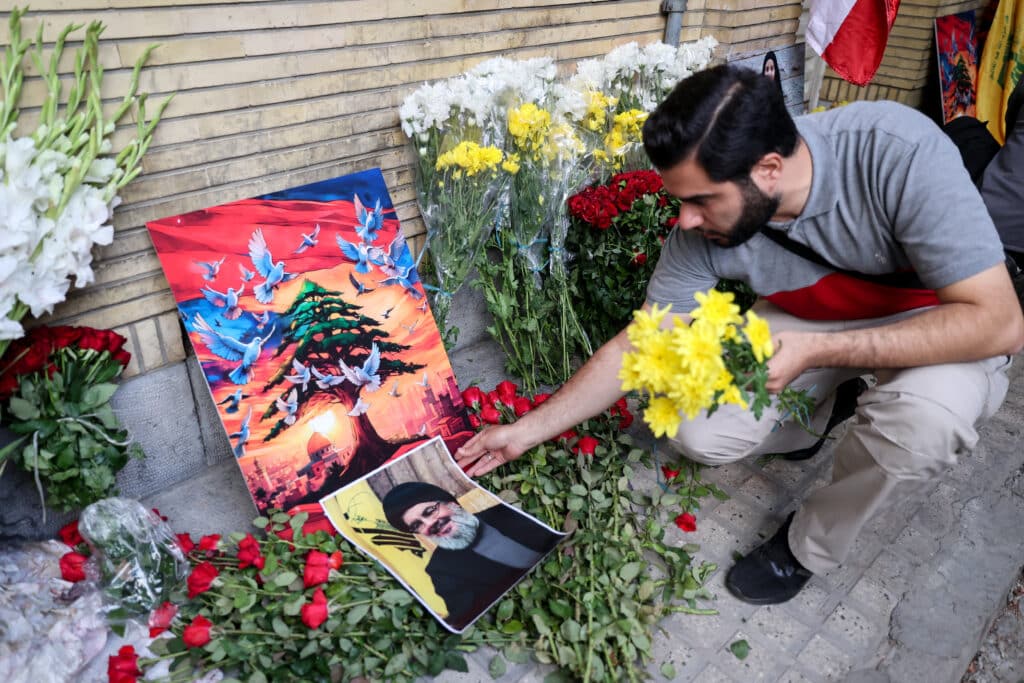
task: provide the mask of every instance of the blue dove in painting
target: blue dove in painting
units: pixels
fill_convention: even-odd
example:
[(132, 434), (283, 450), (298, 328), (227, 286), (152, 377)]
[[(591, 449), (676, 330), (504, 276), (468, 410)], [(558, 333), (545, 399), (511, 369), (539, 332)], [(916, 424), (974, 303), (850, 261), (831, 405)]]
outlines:
[(273, 290), (282, 283), (294, 279), (298, 275), (285, 272), (285, 265), (283, 261), (279, 261), (275, 264), (271, 253), (268, 248), (261, 227), (253, 232), (248, 245), (250, 258), (260, 276), (264, 278), (264, 282), (255, 286), (255, 297), (261, 304), (270, 304), (273, 299)]
[(363, 241), (372, 243), (377, 237), (377, 233), (383, 225), (383, 211), (378, 197), (375, 207), (372, 212), (367, 210), (359, 199), (358, 195), (354, 195), (354, 204), (356, 211), (356, 215), (360, 225), (356, 227), (356, 232)]
[(412, 265), (397, 269), (393, 275), (383, 280), (378, 281), (382, 286), (399, 285), (403, 287), (407, 293), (411, 295), (414, 299), (420, 299), (423, 295), (415, 286), (409, 276), (412, 270)]
[(356, 262), (355, 271), (359, 273), (368, 273), (372, 270), (368, 261), (369, 257), (369, 246), (366, 242), (353, 243), (346, 240), (337, 234), (336, 241), (343, 254), (348, 260)]
[(324, 374), (318, 371), (319, 370), (314, 365), (310, 369), (312, 374), (316, 379), (317, 386), (321, 389), (326, 390), (343, 383), (346, 379), (343, 374), (334, 375), (332, 374)]
[(252, 413), (252, 408), (250, 406), (245, 417), (240, 425), (239, 430), (229, 435), (229, 438), (233, 438), (237, 440), (232, 449), (236, 458), (240, 458), (244, 456), (245, 450), (245, 446), (249, 438), (250, 433), (249, 424)]
[(248, 282), (252, 280), (255, 276), (255, 272), (248, 269), (240, 263), (239, 268), (243, 282)]
[(230, 361), (240, 361), (239, 365), (227, 375), (235, 384), (245, 384), (251, 381), (253, 372), (252, 366), (260, 356), (263, 346), (277, 328), (273, 327), (265, 337), (256, 336), (248, 342), (243, 342), (221, 333), (211, 327), (199, 313), (195, 315), (195, 328), (199, 333), (203, 342), (213, 354)]
[(316, 224), (312, 234), (302, 234), (302, 243), (298, 246), (293, 253), (298, 254), (302, 253), (309, 248), (318, 245), (318, 236), (320, 232), (320, 225)]
[(368, 292), (374, 291), (374, 288), (370, 288), (366, 287), (364, 283), (355, 278), (350, 272), (348, 277), (349, 277), (350, 282), (356, 290), (356, 296), (358, 296)]
[(349, 367), (342, 359), (338, 360), (343, 377), (358, 387), (365, 387), (368, 392), (376, 391), (380, 387), (381, 379), (379, 374), (380, 356), (378, 345), (374, 342), (369, 353), (361, 367)]
[(229, 287), (226, 293), (222, 293), (209, 287), (202, 287), (201, 291), (208, 301), (216, 306), (224, 308), (222, 315), (227, 319), (234, 320), (241, 316), (242, 311), (238, 306), (239, 297), (244, 291), (245, 287), (244, 283), (237, 291)]
[(214, 281), (219, 273), (220, 267), (224, 262), (226, 257), (222, 257), (221, 259), (212, 262), (194, 261), (203, 271), (202, 275), (203, 279), (210, 282)]
[(403, 234), (399, 232), (389, 245), (387, 250), (377, 247), (373, 247), (368, 251), (371, 262), (378, 266), (383, 274), (389, 277), (396, 275), (402, 267), (407, 269), (414, 264), (412, 257)]
[(285, 376), (285, 379), (294, 384), (302, 386), (302, 391), (305, 392), (311, 380), (311, 371), (309, 367), (293, 358), (292, 365), (295, 374)]
[(296, 420), (296, 413), (298, 408), (297, 395), (297, 391), (294, 387), (287, 397), (287, 401), (280, 398), (275, 399), (275, 404), (279, 410), (287, 414), (283, 419), (285, 424), (292, 425)]
[(237, 390), (218, 403), (218, 405), (228, 404), (224, 411), (227, 413), (233, 413), (238, 412), (241, 401), (250, 396), (247, 394), (243, 394), (242, 389), (237, 389)]

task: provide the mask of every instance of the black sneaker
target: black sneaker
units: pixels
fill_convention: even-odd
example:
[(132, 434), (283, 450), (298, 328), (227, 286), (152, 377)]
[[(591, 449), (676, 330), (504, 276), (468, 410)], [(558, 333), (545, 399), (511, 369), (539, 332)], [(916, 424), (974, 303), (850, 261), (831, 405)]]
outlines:
[(816, 443), (808, 447), (785, 453), (770, 454), (771, 456), (780, 457), (786, 460), (795, 461), (806, 460), (816, 455), (826, 441), (830, 432), (840, 424), (850, 418), (854, 414), (859, 396), (867, 389), (868, 385), (864, 379), (858, 377), (841, 383), (836, 390), (836, 396), (830, 418), (821, 436)]
[(1013, 255), (1007, 252), (1005, 261), (1007, 269), (1017, 296), (1023, 310), (1024, 308), (1024, 272), (1018, 263), (1017, 258), (1022, 258)]
[(795, 597), (813, 575), (810, 571), (803, 567), (791, 552), (788, 542), (788, 532), (794, 513), (790, 513), (785, 522), (770, 539), (736, 562), (726, 575), (725, 584), (730, 593), (743, 602), (759, 605), (783, 603)]

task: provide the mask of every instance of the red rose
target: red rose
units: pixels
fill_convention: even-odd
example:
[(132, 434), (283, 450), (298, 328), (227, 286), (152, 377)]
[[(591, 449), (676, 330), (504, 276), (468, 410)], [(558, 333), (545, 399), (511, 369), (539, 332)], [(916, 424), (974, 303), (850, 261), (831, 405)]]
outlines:
[(184, 553), (189, 553), (195, 548), (195, 544), (188, 533), (180, 533), (176, 535), (178, 544)]
[(169, 521), (168, 517), (164, 515), (156, 508), (151, 508), (152, 513), (160, 520), (165, 522)]
[(572, 449), (573, 453), (591, 456), (595, 454), (596, 447), (599, 445), (599, 440), (589, 435), (581, 437), (577, 443)]
[(113, 354), (120, 352), (123, 348), (127, 340), (125, 337), (112, 330), (104, 330), (103, 333), (106, 338), (106, 345), (104, 350), (106, 350)]
[(343, 553), (340, 551), (334, 551), (329, 557), (328, 565), (331, 569), (335, 570), (339, 570), (343, 564)]
[(485, 406), (481, 411), (480, 416), (483, 421), (490, 424), (501, 424), (501, 414), (499, 410), (492, 406)]
[(138, 657), (132, 645), (124, 645), (119, 649), (117, 654), (113, 655), (108, 658), (108, 679), (109, 683), (135, 683), (138, 677), (144, 674), (138, 667)]
[(540, 393), (533, 396), (533, 407), (536, 407), (540, 405), (550, 398), (551, 394), (549, 393)]
[(619, 430), (624, 430), (628, 428), (633, 423), (634, 419), (633, 414), (628, 411), (624, 411), (620, 419), (618, 426)]
[(479, 417), (475, 414), (469, 414), (468, 419), (470, 424), (474, 429), (478, 429), (482, 423)]
[(69, 552), (62, 556), (59, 562), (62, 577), (65, 581), (74, 582), (78, 582), (86, 579), (85, 568), (85, 564), (88, 558), (80, 553), (74, 552)]
[(6, 369), (5, 376), (9, 374), (14, 376), (30, 374), (41, 370), (46, 366), (51, 353), (51, 346), (48, 342), (29, 344), (25, 343), (19, 344), (12, 344), (4, 355), (0, 368)]
[(524, 397), (517, 397), (512, 401), (512, 406), (516, 416), (521, 417), (532, 409), (533, 405), (529, 399)]
[(213, 623), (201, 615), (197, 615), (190, 625), (185, 627), (183, 631), (182, 638), (185, 645), (189, 648), (193, 648), (202, 647), (211, 641), (210, 631)]
[(58, 533), (62, 541), (68, 546), (73, 548), (82, 543), (84, 540), (79, 531), (78, 524), (79, 524), (78, 520), (74, 520), (60, 529)]
[(201, 537), (198, 545), (199, 551), (216, 551), (220, 538), (220, 534), (212, 534)]
[(696, 519), (691, 513), (685, 512), (676, 517), (674, 521), (675, 521), (676, 526), (685, 532), (694, 532), (697, 530)]
[(82, 334), (76, 345), (81, 349), (86, 350), (93, 350), (99, 352), (107, 350), (107, 340), (102, 331), (92, 328), (82, 328)]
[(499, 399), (504, 404), (507, 406), (511, 406), (518, 393), (518, 386), (514, 383), (508, 380), (504, 380), (497, 385), (495, 389)]
[(169, 628), (178, 611), (178, 606), (170, 602), (165, 602), (154, 609), (151, 613), (148, 620), (149, 632), (149, 637), (153, 638)]
[(483, 392), (477, 386), (472, 386), (461, 392), (461, 394), (464, 405), (475, 409), (480, 407), (485, 401)]
[(484, 406), (492, 406), (500, 400), (496, 390), (492, 390), (484, 395), (485, 399)]
[(674, 470), (665, 465), (661, 465), (661, 470), (667, 481), (671, 481), (675, 479), (680, 474), (680, 470)]
[(265, 565), (265, 559), (262, 555), (258, 541), (253, 537), (250, 532), (239, 542), (237, 555), (239, 562), (239, 569), (244, 569), (250, 566), (254, 566), (259, 570), (263, 569)]
[(328, 618), (328, 610), (327, 601), (322, 588), (318, 587), (313, 595), (311, 603), (306, 604), (301, 607), (301, 618), (304, 624), (311, 629), (317, 629)]
[(54, 350), (60, 349), (77, 344), (86, 328), (67, 326), (55, 326), (49, 328), (49, 340)]
[(646, 253), (640, 252), (635, 253), (631, 261), (632, 265), (638, 267), (642, 266), (646, 263), (648, 258)]
[(671, 229), (675, 227), (679, 220), (678, 215), (673, 215), (665, 222), (665, 226)]
[(219, 570), (210, 562), (204, 561), (193, 568), (187, 580), (188, 589), (188, 598), (193, 598), (209, 589), (219, 574)]
[(129, 352), (122, 350), (113, 353), (113, 358), (118, 362), (125, 368), (129, 363), (131, 358), (131, 354)]
[(313, 587), (324, 583), (328, 580), (330, 569), (329, 558), (327, 554), (321, 551), (315, 550), (310, 550), (306, 557), (306, 562), (303, 575), (303, 582), (305, 588)]
[(557, 437), (556, 438), (557, 441), (568, 441), (576, 438), (579, 434), (574, 430), (571, 429), (564, 432)]

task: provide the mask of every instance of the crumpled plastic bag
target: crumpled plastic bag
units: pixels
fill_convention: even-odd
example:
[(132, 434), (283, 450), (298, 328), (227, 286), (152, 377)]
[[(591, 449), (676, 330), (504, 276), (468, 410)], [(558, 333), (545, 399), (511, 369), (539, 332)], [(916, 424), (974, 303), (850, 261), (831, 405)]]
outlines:
[(102, 500), (85, 507), (79, 521), (79, 531), (93, 550), (91, 562), (95, 562), (104, 596), (104, 603), (108, 621), (115, 630), (129, 619), (140, 618), (145, 622), (153, 609), (169, 599), (171, 593), (187, 576), (190, 566), (169, 526), (135, 500), (114, 497)]

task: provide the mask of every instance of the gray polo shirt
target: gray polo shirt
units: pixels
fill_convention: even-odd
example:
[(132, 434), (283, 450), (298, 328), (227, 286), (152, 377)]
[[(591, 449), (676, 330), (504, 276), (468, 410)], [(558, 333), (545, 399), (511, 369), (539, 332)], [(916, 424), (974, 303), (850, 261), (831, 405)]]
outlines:
[[(910, 108), (893, 102), (860, 102), (826, 112), (796, 118), (797, 127), (812, 156), (813, 172), (810, 194), (801, 216), (788, 223), (771, 223), (795, 241), (803, 243), (840, 268), (858, 272), (880, 274), (913, 269), (928, 288), (942, 288), (1003, 262), (1002, 246), (980, 196), (963, 165), (956, 147), (929, 118)], [(646, 293), (650, 303), (671, 304), (676, 311), (691, 311), (696, 305), (693, 294), (713, 287), (720, 277), (747, 282), (755, 292), (796, 316), (811, 319), (836, 320), (878, 317), (937, 303), (933, 290), (910, 290), (879, 285), (841, 274), (797, 256), (760, 234), (738, 247), (724, 249), (694, 232), (675, 229), (667, 239)]]

